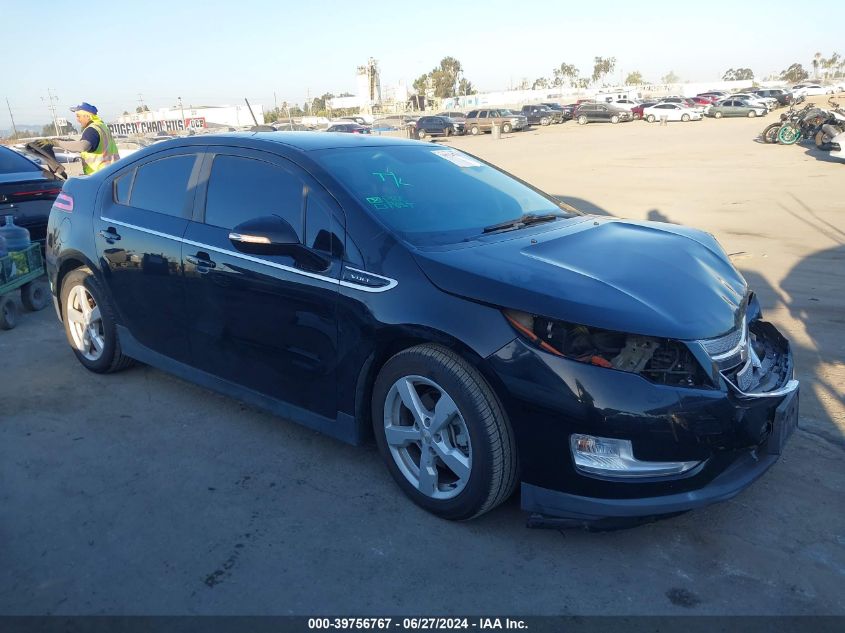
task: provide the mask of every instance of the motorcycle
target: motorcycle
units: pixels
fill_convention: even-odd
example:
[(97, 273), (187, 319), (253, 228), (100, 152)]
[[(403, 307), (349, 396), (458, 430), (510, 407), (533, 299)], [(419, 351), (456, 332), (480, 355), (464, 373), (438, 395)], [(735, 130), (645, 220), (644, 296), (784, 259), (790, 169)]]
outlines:
[(806, 97), (800, 96), (791, 104), (788, 111), (781, 114), (778, 121), (767, 126), (761, 134), (761, 137), (764, 143), (773, 144), (778, 142), (778, 134), (781, 128), (789, 122), (794, 122), (800, 120), (810, 109), (814, 107), (814, 104), (808, 104), (798, 111), (795, 107), (804, 101)]
[(827, 121), (829, 115), (827, 111), (816, 107), (811, 107), (798, 119), (785, 122), (778, 131), (777, 136), (778, 142), (785, 145), (789, 145), (797, 143), (801, 139), (809, 139), (814, 138), (817, 131), (823, 123)]
[(814, 138), (817, 148), (823, 151), (830, 151), (832, 148), (832, 142), (834, 138), (845, 131), (845, 111), (830, 99), (829, 103), (834, 108), (829, 111), (830, 117), (818, 127)]

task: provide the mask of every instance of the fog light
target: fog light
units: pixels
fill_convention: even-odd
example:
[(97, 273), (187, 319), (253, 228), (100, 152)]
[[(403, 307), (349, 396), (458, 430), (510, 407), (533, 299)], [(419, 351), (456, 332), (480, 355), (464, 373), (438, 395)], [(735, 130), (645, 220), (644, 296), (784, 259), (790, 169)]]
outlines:
[(697, 461), (664, 462), (660, 461), (639, 461), (633, 455), (632, 444), (630, 440), (596, 437), (587, 435), (573, 434), (570, 442), (572, 455), (577, 469), (583, 472), (611, 477), (626, 478), (664, 476), (682, 474), (702, 463)]

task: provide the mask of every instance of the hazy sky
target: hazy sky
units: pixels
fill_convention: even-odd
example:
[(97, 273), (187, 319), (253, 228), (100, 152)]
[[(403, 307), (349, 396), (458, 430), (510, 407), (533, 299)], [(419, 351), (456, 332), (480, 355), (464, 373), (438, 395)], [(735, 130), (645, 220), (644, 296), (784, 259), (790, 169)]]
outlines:
[[(279, 99), (301, 104), (308, 94), (355, 92), (355, 68), (372, 56), (380, 62), (383, 86), (405, 79), (409, 83), (450, 54), (464, 65), (466, 76), (481, 90), (502, 90), (524, 78), (551, 76), (551, 68), (563, 62), (575, 64), (586, 76), (591, 72), (593, 56), (616, 56), (618, 78), (635, 69), (654, 82), (671, 69), (684, 80), (716, 80), (729, 67), (751, 67), (759, 78), (799, 61), (809, 70), (813, 53), (845, 52), (845, 1), (804, 0), (799, 9), (783, 0), (627, 1), (604, 0), (596, 2), (485, 0), (474, 2), (369, 2), (362, 0), (323, 1), (201, 0), (190, 1), (134, 0), (87, 0), (83, 2), (0, 0), (0, 24), (4, 25), (0, 49), (5, 54), (0, 69), (0, 83), (19, 124), (45, 124), (50, 118), (44, 98), (50, 87), (59, 98), (59, 111), (69, 117), (68, 107), (85, 99), (100, 108), (107, 120), (138, 105), (138, 92), (151, 108), (174, 105), (180, 95), (185, 105), (243, 103), (243, 97), (272, 108), (274, 90)], [(10, 127), (5, 101), (0, 103), (0, 128)], [(55, 43), (52, 53), (42, 44), (48, 36)], [(27, 41), (30, 35), (37, 37), (38, 47)], [(55, 33), (66, 29), (67, 40)]]

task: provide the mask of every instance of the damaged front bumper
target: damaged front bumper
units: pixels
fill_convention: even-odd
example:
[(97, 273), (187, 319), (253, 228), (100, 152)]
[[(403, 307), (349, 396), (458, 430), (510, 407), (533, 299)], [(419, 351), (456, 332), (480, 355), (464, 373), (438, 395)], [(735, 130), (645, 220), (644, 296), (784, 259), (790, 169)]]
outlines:
[[(709, 388), (674, 387), (650, 382), (639, 376), (561, 359), (516, 343), (502, 350), (492, 362), (513, 398), (514, 418), (531, 418), (530, 428), (515, 428), (522, 462), (522, 508), (530, 513), (530, 526), (602, 525), (635, 522), (645, 517), (664, 517), (732, 498), (750, 485), (775, 463), (798, 422), (799, 382), (793, 378), (793, 358), (788, 341), (770, 324), (761, 320), (755, 301), (736, 331), (719, 339), (687, 343), (713, 380)], [(591, 471), (580, 465), (574, 439), (630, 445), (632, 451), (620, 451), (615, 460), (631, 464), (629, 473)], [(664, 463), (684, 466), (667, 475), (640, 476), (636, 473)]]

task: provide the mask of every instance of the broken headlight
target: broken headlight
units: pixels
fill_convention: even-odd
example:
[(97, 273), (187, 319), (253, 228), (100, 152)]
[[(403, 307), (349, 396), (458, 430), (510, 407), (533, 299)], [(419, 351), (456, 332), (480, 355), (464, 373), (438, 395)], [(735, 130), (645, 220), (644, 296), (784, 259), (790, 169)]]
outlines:
[(711, 382), (685, 343), (674, 340), (619, 332), (569, 323), (514, 310), (504, 310), (503, 314), (524, 339), (546, 352), (580, 362), (637, 374), (657, 384), (688, 387), (711, 386)]

